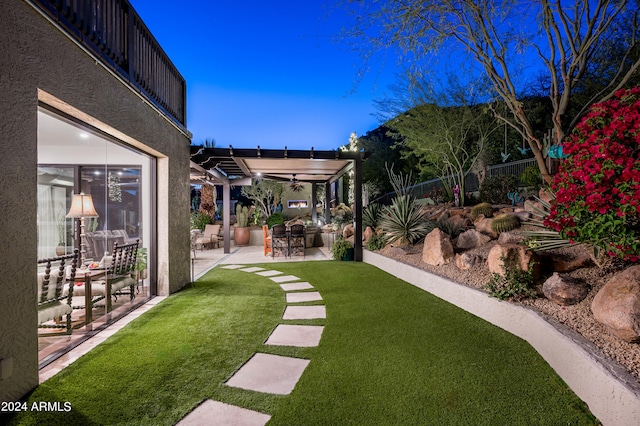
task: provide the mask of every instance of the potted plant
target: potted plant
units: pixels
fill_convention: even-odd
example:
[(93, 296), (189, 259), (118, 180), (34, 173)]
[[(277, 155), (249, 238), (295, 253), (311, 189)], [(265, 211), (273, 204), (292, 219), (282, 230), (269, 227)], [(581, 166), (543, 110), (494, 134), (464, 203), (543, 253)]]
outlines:
[(236, 210), (237, 226), (234, 231), (234, 240), (236, 246), (245, 246), (249, 245), (250, 237), (250, 229), (248, 225), (249, 210), (247, 206), (236, 205)]
[(342, 237), (338, 237), (332, 247), (332, 256), (334, 260), (348, 261), (352, 261), (354, 256), (354, 248), (352, 243)]

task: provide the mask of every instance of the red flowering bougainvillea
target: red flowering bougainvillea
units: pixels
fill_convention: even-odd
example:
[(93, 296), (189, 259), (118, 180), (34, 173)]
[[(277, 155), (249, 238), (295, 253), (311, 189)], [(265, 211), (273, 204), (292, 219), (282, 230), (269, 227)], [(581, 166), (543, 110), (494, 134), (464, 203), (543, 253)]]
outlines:
[(609, 256), (622, 258), (634, 262), (640, 262), (640, 86), (629, 90), (624, 89), (617, 92), (611, 100), (595, 104), (563, 144), (563, 152), (569, 155), (555, 176), (552, 188), (556, 193), (556, 198), (545, 221), (545, 226), (560, 232), (562, 237), (576, 242), (587, 243), (605, 251)]

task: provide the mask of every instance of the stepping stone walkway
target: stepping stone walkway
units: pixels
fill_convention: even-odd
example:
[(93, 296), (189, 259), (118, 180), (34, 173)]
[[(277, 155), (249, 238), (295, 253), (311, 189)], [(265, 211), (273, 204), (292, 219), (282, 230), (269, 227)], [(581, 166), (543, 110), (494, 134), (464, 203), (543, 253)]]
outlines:
[[(263, 353), (256, 353), (224, 384), (233, 387), (279, 395), (287, 395), (291, 393), (311, 360)], [(200, 425), (265, 425), (270, 419), (269, 415), (207, 399), (177, 424), (181, 426)], [(294, 275), (282, 275), (282, 272), (258, 267), (247, 267), (243, 265), (225, 265), (220, 268), (242, 271), (269, 278), (285, 291), (287, 304), (319, 301), (324, 300), (318, 291), (301, 291), (315, 288), (308, 282), (304, 282)], [(274, 346), (311, 347), (318, 346), (325, 326), (288, 324), (278, 324), (264, 344)], [(324, 305), (301, 306), (290, 305), (286, 307), (282, 320), (293, 320), (326, 319), (326, 309)]]

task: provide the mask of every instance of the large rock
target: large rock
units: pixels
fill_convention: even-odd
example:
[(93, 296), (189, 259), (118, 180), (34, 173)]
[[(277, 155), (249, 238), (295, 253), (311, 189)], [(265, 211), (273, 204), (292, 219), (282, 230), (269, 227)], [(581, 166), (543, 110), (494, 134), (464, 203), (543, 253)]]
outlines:
[(640, 265), (629, 267), (629, 268), (613, 276), (597, 294), (592, 303), (591, 308), (596, 320), (603, 324), (622, 340), (633, 343), (640, 343)]
[(464, 232), (459, 235), (456, 243), (456, 247), (460, 249), (472, 249), (487, 243), (491, 241), (491, 237), (484, 234), (475, 229), (471, 229)]
[(465, 253), (457, 254), (455, 256), (455, 263), (458, 268), (462, 270), (467, 270), (472, 269), (475, 265), (481, 261), (480, 256), (466, 252)]
[(448, 221), (451, 225), (453, 229), (463, 229), (463, 230), (470, 226), (472, 222), (469, 218), (459, 215), (452, 215), (448, 220)]
[(496, 244), (490, 251), (487, 258), (487, 264), (490, 272), (504, 276), (503, 259), (513, 259), (513, 267), (523, 271), (527, 271), (532, 263), (534, 281), (538, 279), (540, 275), (539, 261), (535, 253), (529, 248), (516, 244)]
[(363, 241), (365, 244), (370, 240), (373, 235), (375, 235), (375, 231), (370, 227), (368, 226), (365, 230), (363, 234)]
[(517, 244), (523, 242), (525, 239), (524, 235), (518, 233), (508, 232), (503, 232), (499, 235), (498, 240), (498, 244)]
[(425, 238), (422, 256), (422, 261), (430, 265), (437, 266), (449, 263), (454, 258), (454, 250), (449, 236), (438, 228), (436, 228), (425, 237)]
[(560, 305), (566, 306), (573, 305), (580, 302), (585, 299), (589, 291), (589, 286), (581, 281), (576, 280), (566, 275), (561, 275), (557, 273), (553, 273), (551, 277), (547, 279), (543, 285), (543, 293), (548, 299)]
[(499, 234), (492, 230), (491, 227), (493, 220), (492, 218), (485, 218), (484, 215), (479, 215), (474, 222), (475, 229), (480, 232), (491, 237), (492, 239), (496, 239)]
[(351, 223), (345, 226), (343, 230), (343, 237), (346, 239), (354, 235), (354, 225)]
[(581, 268), (593, 266), (594, 265), (593, 260), (590, 255), (586, 254), (575, 257), (554, 253), (543, 253), (545, 252), (539, 254), (542, 265), (545, 272), (570, 272)]

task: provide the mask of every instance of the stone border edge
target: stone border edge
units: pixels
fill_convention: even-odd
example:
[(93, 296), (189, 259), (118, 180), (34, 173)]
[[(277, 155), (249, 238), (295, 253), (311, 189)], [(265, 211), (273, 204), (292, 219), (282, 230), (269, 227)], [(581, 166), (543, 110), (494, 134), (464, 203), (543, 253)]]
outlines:
[(640, 424), (640, 387), (625, 369), (606, 359), (600, 350), (577, 333), (567, 327), (562, 332), (535, 311), (513, 304), (489, 297), (487, 293), (462, 285), (428, 272), (369, 251), (363, 250), (363, 261), (438, 297), (527, 341), (549, 364), (577, 395), (586, 403), (593, 414), (605, 425), (621, 425)]

